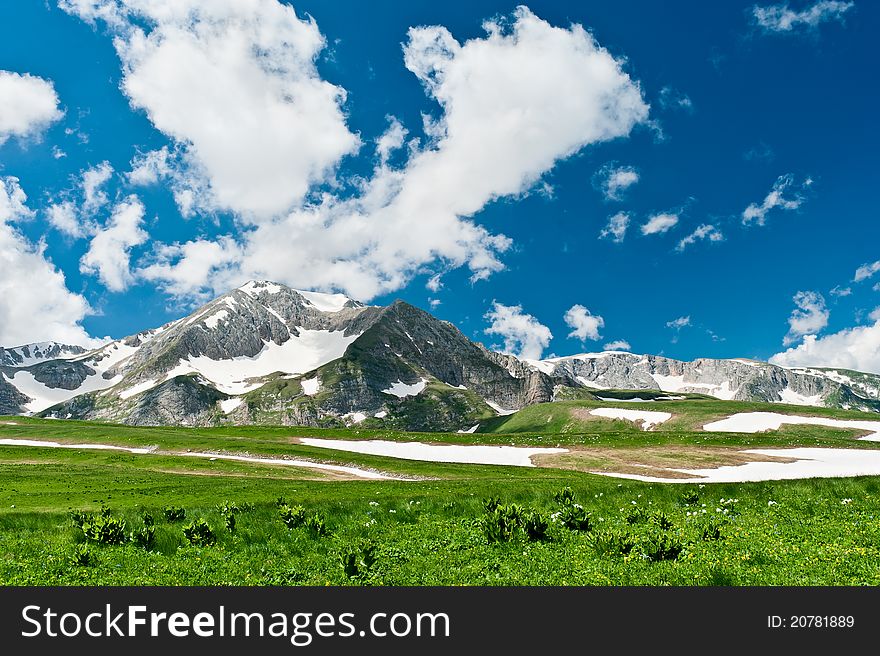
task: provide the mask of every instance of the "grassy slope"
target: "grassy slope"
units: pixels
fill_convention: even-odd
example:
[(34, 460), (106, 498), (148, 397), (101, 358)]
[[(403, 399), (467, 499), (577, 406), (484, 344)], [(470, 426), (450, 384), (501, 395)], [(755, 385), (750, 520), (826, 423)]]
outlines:
[[(875, 478), (799, 481), (731, 485), (691, 486), (654, 485), (560, 470), (433, 464), (337, 452), (291, 444), (291, 435), (475, 443), (598, 444), (613, 448), (681, 444), (875, 446), (851, 439), (852, 432), (810, 427), (756, 435), (712, 434), (685, 430), (732, 412), (762, 410), (814, 415), (817, 409), (692, 399), (687, 401), (642, 404), (581, 401), (535, 406), (505, 419), (514, 434), (416, 434), (381, 430), (301, 429), (262, 427), (228, 427), (208, 429), (150, 428), (16, 418), (0, 419), (0, 438), (11, 437), (158, 446), (172, 451), (215, 449), (266, 455), (288, 454), (428, 477), (421, 481), (338, 481), (314, 471), (159, 455), (10, 447), (0, 447), (0, 584), (315, 584), (351, 582), (340, 565), (340, 554), (369, 542), (377, 547), (378, 563), (361, 582), (391, 584), (880, 584), (880, 482)], [(594, 531), (579, 534), (553, 523), (550, 543), (488, 544), (477, 520), (483, 515), (482, 500), (492, 496), (549, 514), (559, 509), (552, 495), (568, 485), (593, 515)], [(90, 547), (97, 564), (85, 567), (72, 564), (73, 551), (85, 538), (66, 515), (70, 509), (95, 510), (106, 504), (127, 521), (128, 529), (139, 528), (143, 509), (157, 516), (156, 546), (150, 551), (133, 545)], [(638, 554), (606, 553), (596, 547), (598, 536), (647, 530), (624, 520), (633, 506), (667, 514), (674, 526), (667, 532), (686, 546), (676, 561), (650, 562)], [(574, 427), (556, 413), (601, 406), (666, 410), (677, 416), (661, 430), (644, 433), (628, 422), (590, 419)], [(219, 536), (216, 546), (200, 548), (186, 545), (180, 526), (160, 519), (163, 506), (182, 505), (190, 518), (204, 517)], [(272, 503), (279, 495), (325, 517), (332, 534), (314, 539), (303, 529), (287, 530)], [(225, 531), (217, 506), (227, 500), (254, 506), (238, 515), (236, 532)], [(722, 526), (723, 540), (701, 539), (707, 521)], [(859, 413), (819, 410), (819, 414), (854, 419)], [(681, 496), (690, 489), (700, 497), (694, 505), (684, 505)]]

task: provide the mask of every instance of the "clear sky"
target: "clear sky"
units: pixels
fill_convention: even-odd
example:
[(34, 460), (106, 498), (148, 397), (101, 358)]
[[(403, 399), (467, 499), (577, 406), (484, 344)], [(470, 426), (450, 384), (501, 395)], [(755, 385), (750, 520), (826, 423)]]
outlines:
[(793, 365), (835, 365), (880, 372), (880, 230), (878, 211), (878, 2), (817, 0), (770, 2), (532, 1), (527, 7), (491, 0), (465, 2), (310, 0), (288, 4), (272, 0), (34, 0), (3, 3), (0, 24), (0, 344), (121, 337), (168, 321), (251, 278), (267, 278), (304, 289), (336, 291), (379, 305), (399, 297), (458, 325), (470, 338), (533, 358), (613, 348), (678, 357), (753, 357)]

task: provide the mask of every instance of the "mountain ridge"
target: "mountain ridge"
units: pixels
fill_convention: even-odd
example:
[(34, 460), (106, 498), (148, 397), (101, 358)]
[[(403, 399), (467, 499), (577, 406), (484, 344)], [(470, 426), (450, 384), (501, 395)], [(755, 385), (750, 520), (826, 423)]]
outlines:
[(374, 425), (410, 430), (467, 430), (485, 419), (510, 413), (530, 405), (578, 395), (593, 399), (606, 389), (655, 390), (672, 393), (699, 393), (723, 399), (772, 402), (880, 411), (880, 376), (831, 368), (787, 368), (748, 359), (697, 359), (690, 362), (613, 350), (532, 361), (497, 352), (467, 338), (457, 327), (399, 299), (384, 307), (361, 304), (342, 295), (300, 291), (269, 281), (250, 281), (175, 321), (90, 349), (54, 343), (0, 350), (9, 356), (0, 363), (0, 413), (100, 420), (146, 425), (284, 424), (317, 426)]

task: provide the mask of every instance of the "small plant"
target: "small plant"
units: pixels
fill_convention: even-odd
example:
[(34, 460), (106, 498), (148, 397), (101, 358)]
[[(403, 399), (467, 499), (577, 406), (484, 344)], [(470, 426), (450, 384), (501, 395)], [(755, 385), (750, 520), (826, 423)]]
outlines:
[(84, 511), (74, 510), (69, 513), (69, 516), (74, 525), (81, 529), (86, 521), (90, 519), (90, 515)]
[(617, 530), (609, 530), (605, 531), (600, 531), (595, 534), (593, 543), (595, 548), (599, 553), (607, 555), (616, 555), (625, 556), (630, 554), (637, 545), (637, 538), (628, 532)]
[(565, 505), (559, 516), (559, 520), (567, 529), (578, 531), (590, 531), (592, 527), (591, 516), (581, 505), (574, 503)]
[(684, 550), (684, 545), (678, 538), (666, 532), (659, 532), (648, 536), (642, 544), (642, 551), (646, 558), (653, 562), (657, 562), (667, 560), (676, 560), (681, 552)]
[(633, 506), (627, 510), (624, 518), (627, 524), (632, 525), (643, 524), (647, 522), (648, 518), (647, 512), (643, 509), (637, 506)]
[(86, 543), (82, 543), (77, 546), (71, 556), (71, 560), (74, 565), (85, 567), (92, 566), (96, 563), (96, 556)]
[(125, 542), (125, 530), (126, 524), (124, 519), (120, 518), (115, 518), (106, 513), (102, 510), (100, 515), (86, 518), (81, 526), (83, 533), (87, 539), (103, 544), (110, 545), (117, 545)]
[(220, 508), (220, 512), (226, 527), (229, 532), (235, 532), (236, 519), (235, 514), (240, 509), (233, 503), (229, 503), (227, 500)]
[(176, 522), (181, 521), (185, 519), (186, 513), (185, 509), (181, 507), (168, 506), (163, 510), (163, 514), (167, 522)]
[(698, 491), (694, 489), (689, 489), (682, 494), (680, 498), (682, 504), (690, 506), (695, 505), (699, 502), (700, 497)]
[(183, 527), (183, 531), (184, 535), (190, 543), (195, 546), (208, 546), (214, 543), (216, 539), (215, 535), (206, 521), (201, 518), (190, 523)]
[(236, 518), (234, 514), (230, 513), (230, 514), (223, 515), (224, 522), (226, 527), (229, 532), (235, 532)]
[(284, 497), (280, 496), (275, 499), (274, 505), (279, 508), (283, 507), (288, 505)]
[(142, 515), (142, 521), (145, 527), (153, 527), (155, 522), (154, 523), (154, 518), (152, 514), (148, 512), (144, 512)]
[(341, 564), (345, 573), (348, 578), (362, 581), (367, 579), (373, 567), (378, 559), (376, 546), (371, 543), (365, 543), (358, 549), (350, 549), (340, 554), (340, 558)]
[(554, 500), (558, 503), (565, 505), (569, 505), (574, 503), (574, 493), (570, 487), (565, 487), (560, 491), (554, 494)]
[(499, 507), (501, 504), (500, 500), (496, 497), (491, 497), (484, 500), (483, 503), (484, 510), (488, 513), (492, 513), (495, 509)]
[(657, 512), (651, 516), (651, 522), (661, 530), (665, 531), (671, 529), (674, 525), (672, 521), (665, 512)]
[(144, 549), (150, 549), (154, 545), (155, 539), (155, 529), (153, 525), (144, 523), (144, 526), (139, 529), (132, 531), (130, 538), (131, 542)]
[(306, 520), (305, 526), (313, 538), (328, 536), (329, 535), (329, 531), (323, 518), (320, 515), (316, 514)]
[(280, 507), (279, 514), (284, 524), (290, 529), (298, 528), (306, 524), (306, 509), (300, 505), (292, 507), (284, 505)]
[(712, 522), (710, 521), (702, 527), (702, 540), (707, 541), (712, 541), (719, 540), (723, 538), (721, 523)]
[(529, 540), (539, 542), (548, 541), (550, 538), (548, 534), (549, 523), (538, 511), (532, 511), (525, 520), (523, 527)]
[(524, 520), (522, 508), (516, 504), (503, 505), (499, 503), (490, 510), (487, 504), (487, 515), (482, 520), (483, 528), (489, 543), (509, 542), (522, 527)]

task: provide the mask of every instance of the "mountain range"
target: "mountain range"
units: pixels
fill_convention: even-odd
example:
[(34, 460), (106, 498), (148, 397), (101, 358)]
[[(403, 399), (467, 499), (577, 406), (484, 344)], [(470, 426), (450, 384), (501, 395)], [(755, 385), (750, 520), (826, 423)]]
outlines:
[(92, 349), (49, 342), (0, 350), (0, 414), (31, 414), (62, 419), (102, 420), (140, 425), (278, 424), (316, 426), (356, 425), (427, 431), (473, 430), (484, 419), (514, 412), (528, 405), (567, 398), (602, 398), (603, 390), (651, 390), (673, 394), (701, 394), (724, 399), (847, 408), (880, 412), (880, 376), (839, 369), (782, 367), (747, 359), (699, 359), (689, 363), (664, 357), (610, 351), (531, 361), (496, 352), (467, 338), (455, 326), (401, 300), (384, 307), (365, 305), (342, 295), (300, 291), (269, 281), (250, 281), (178, 320)]

